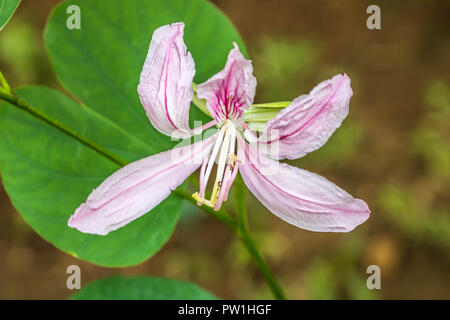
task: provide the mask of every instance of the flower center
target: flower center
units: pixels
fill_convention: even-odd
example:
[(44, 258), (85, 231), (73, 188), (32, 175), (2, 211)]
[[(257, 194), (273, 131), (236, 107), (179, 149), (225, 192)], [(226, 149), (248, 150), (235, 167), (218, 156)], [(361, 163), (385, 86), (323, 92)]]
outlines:
[[(232, 121), (227, 119), (221, 123), (219, 131), (212, 151), (209, 157), (203, 162), (200, 173), (200, 190), (192, 195), (197, 202), (199, 206), (204, 204), (213, 208), (219, 210), (223, 202), (227, 200), (229, 191), (234, 180), (237, 174), (239, 162), (235, 152), (236, 148), (236, 140), (237, 130), (235, 125)], [(211, 196), (209, 200), (205, 198), (205, 191), (213, 166), (217, 159), (217, 170)]]

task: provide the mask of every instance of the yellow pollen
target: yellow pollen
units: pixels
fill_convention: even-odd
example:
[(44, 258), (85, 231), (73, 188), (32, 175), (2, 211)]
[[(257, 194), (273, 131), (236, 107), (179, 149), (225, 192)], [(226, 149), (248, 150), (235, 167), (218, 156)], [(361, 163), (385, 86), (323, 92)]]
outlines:
[(235, 163), (239, 160), (236, 154), (229, 154), (227, 157), (227, 163), (232, 167), (230, 168), (234, 169)]
[(204, 204), (210, 207), (214, 208), (215, 205), (217, 201), (217, 199), (216, 198), (214, 202), (210, 202), (212, 201), (206, 199), (199, 196), (198, 192), (195, 192), (192, 196), (199, 204), (200, 206)]
[[(205, 180), (201, 187), (203, 195), (212, 169), (212, 167), (217, 158), (217, 167), (216, 178), (214, 182), (211, 196), (209, 200), (199, 195), (199, 192), (195, 192), (192, 196), (197, 202), (200, 205), (206, 205), (215, 209), (223, 184), (223, 180), (226, 175), (228, 180), (230, 176), (229, 167), (233, 169), (235, 168), (236, 161), (239, 161), (235, 153), (236, 147), (236, 128), (231, 120), (227, 120), (220, 126), (220, 130), (213, 148), (205, 167), (203, 174), (205, 174)], [(227, 183), (225, 183), (223, 187), (227, 187)]]

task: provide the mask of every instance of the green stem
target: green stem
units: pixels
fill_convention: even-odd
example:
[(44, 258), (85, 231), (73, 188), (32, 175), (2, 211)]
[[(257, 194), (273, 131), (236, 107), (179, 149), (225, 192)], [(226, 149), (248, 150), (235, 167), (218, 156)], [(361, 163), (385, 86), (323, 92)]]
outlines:
[(17, 96), (10, 94), (6, 91), (0, 87), (0, 100), (4, 100), (17, 107), (23, 110), (37, 118), (45, 122), (51, 126), (57, 129), (80, 142), (86, 146), (94, 150), (101, 155), (105, 156), (107, 158), (118, 165), (123, 166), (128, 163), (124, 160), (119, 158), (115, 155), (111, 153), (91, 140), (81, 135), (77, 132), (71, 129), (66, 127), (61, 123), (57, 120), (51, 117), (44, 113), (40, 110), (31, 105), (23, 99)]
[[(0, 88), (0, 100), (3, 100), (41, 120), (54, 128), (71, 137), (100, 154), (119, 166), (125, 166), (128, 162), (118, 157), (86, 137), (75, 131), (65, 126), (57, 120), (31, 105), (23, 99), (8, 92), (4, 88)], [(250, 254), (256, 265), (260, 270), (274, 295), (278, 299), (284, 299), (284, 296), (270, 269), (256, 248), (255, 244), (248, 233), (246, 226), (242, 220), (246, 215), (244, 210), (243, 216), (237, 222), (223, 209), (216, 211), (206, 206), (202, 206), (201, 209), (212, 215), (225, 224), (238, 236)], [(179, 188), (172, 192), (177, 196), (188, 201), (193, 204), (197, 204), (189, 193)]]
[(237, 234), (248, 251), (263, 275), (275, 298), (282, 300), (286, 299), (282, 289), (278, 283), (270, 268), (258, 250), (253, 239), (250, 235), (248, 227), (247, 211), (245, 202), (246, 190), (245, 184), (240, 176), (237, 176), (235, 183), (236, 209), (238, 233)]
[(257, 267), (258, 267), (263, 275), (265, 280), (272, 292), (275, 298), (281, 300), (285, 300), (286, 298), (281, 287), (278, 283), (275, 277), (270, 268), (258, 250), (253, 240), (248, 232), (240, 228), (241, 233), (240, 233), (239, 237), (249, 253)]

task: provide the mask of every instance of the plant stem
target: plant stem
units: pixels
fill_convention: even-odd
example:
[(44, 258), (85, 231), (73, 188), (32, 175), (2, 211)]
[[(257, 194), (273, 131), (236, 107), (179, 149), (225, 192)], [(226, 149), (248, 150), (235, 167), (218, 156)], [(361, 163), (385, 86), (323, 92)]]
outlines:
[(253, 240), (250, 235), (248, 227), (247, 211), (245, 202), (246, 188), (242, 179), (239, 175), (235, 182), (236, 209), (238, 229), (239, 233), (238, 235), (244, 245), (245, 246), (263, 275), (273, 294), (276, 299), (284, 300), (285, 296), (281, 287), (278, 283), (272, 272), (264, 259), (258, 250)]
[[(260, 270), (276, 299), (285, 299), (281, 289), (267, 264), (257, 249), (254, 242), (248, 232), (246, 221), (246, 217), (245, 202), (240, 202), (238, 213), (238, 223), (223, 209), (216, 211), (209, 207), (205, 206), (200, 207), (202, 210), (212, 215), (229, 227), (233, 232), (242, 242), (254, 261), (256, 265)], [(6, 101), (12, 105), (24, 111), (74, 139), (105, 157), (114, 163), (122, 167), (128, 164), (128, 162), (118, 157), (78, 132), (65, 126), (57, 120), (38, 109), (27, 102), (23, 99), (8, 92), (4, 89), (0, 87), (0, 100)], [(191, 194), (179, 188), (172, 192), (177, 196), (190, 202), (195, 205), (197, 204)], [(242, 187), (244, 182), (239, 181), (238, 185)], [(238, 194), (245, 194), (241, 190)]]
[(0, 100), (4, 100), (17, 107), (25, 111), (35, 117), (45, 122), (51, 126), (57, 129), (80, 142), (86, 146), (94, 150), (101, 155), (102, 155), (118, 165), (123, 166), (127, 164), (127, 161), (124, 160), (111, 153), (91, 140), (87, 138), (75, 131), (71, 129), (66, 127), (61, 123), (57, 120), (46, 114), (40, 110), (31, 105), (23, 99), (7, 92), (4, 89), (0, 88)]

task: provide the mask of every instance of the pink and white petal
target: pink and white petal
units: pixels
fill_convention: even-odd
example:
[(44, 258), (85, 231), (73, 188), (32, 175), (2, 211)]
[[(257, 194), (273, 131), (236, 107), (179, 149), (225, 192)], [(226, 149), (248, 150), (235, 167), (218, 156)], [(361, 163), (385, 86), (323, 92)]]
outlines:
[(260, 202), (281, 219), (300, 228), (312, 231), (325, 232), (349, 232), (369, 218), (370, 211), (366, 203), (362, 200), (354, 198), (349, 194), (322, 176), (270, 159), (258, 151), (256, 145), (249, 145), (240, 137), (238, 156), (243, 162), (239, 168), (242, 177), (247, 186)]
[(256, 87), (256, 79), (253, 75), (253, 68), (250, 60), (246, 60), (240, 51), (236, 43), (234, 43), (234, 47), (230, 52), (224, 69), (205, 82), (197, 86), (197, 96), (201, 99), (207, 99), (207, 107), (212, 116), (217, 120), (227, 116), (238, 118), (242, 116), (244, 110), (253, 103)]
[(193, 92), (192, 85), (195, 72), (195, 66), (194, 61), (183, 40), (184, 30), (184, 23), (180, 22), (162, 26), (154, 31), (147, 56), (140, 77), (140, 82), (138, 86), (138, 93), (142, 104), (151, 122), (156, 129), (165, 135), (188, 136), (192, 135), (189, 125), (189, 115), (190, 103), (193, 97)]
[(349, 106), (349, 101), (353, 93), (350, 84), (350, 78), (345, 75), (337, 75), (330, 79), (322, 82), (315, 87), (309, 94), (300, 96), (293, 100), (290, 105), (278, 113), (277, 116), (268, 122), (264, 131), (259, 139), (260, 144), (266, 145), (266, 154), (274, 159), (296, 159), (323, 146), (336, 129), (340, 126), (342, 122), (348, 114)]
[(69, 220), (68, 225), (85, 233), (104, 235), (125, 225), (151, 210), (161, 202), (191, 174), (197, 169), (208, 155), (214, 141), (214, 136), (206, 140), (190, 145), (160, 153), (134, 162), (118, 170), (101, 183), (88, 197), (85, 203), (81, 204)]

